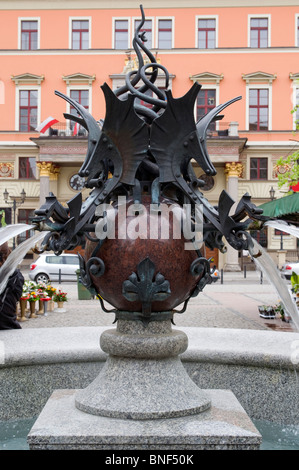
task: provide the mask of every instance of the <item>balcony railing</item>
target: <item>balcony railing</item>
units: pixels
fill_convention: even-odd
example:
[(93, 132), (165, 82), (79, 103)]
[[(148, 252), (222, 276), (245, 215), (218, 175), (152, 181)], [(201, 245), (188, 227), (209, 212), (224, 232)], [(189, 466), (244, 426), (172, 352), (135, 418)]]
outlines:
[(45, 134), (41, 134), (44, 136), (56, 138), (73, 137), (79, 138), (86, 137), (88, 134), (85, 128), (79, 125), (76, 128), (73, 124), (71, 128), (67, 123), (60, 123), (60, 122), (55, 124), (47, 130)]

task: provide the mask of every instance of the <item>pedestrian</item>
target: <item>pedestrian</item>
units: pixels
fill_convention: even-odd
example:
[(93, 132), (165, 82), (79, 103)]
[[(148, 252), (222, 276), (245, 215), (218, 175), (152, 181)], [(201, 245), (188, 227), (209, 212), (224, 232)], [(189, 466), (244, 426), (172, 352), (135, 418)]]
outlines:
[[(22, 294), (23, 286), (24, 282), (24, 278), (22, 274), (18, 268), (9, 276), (7, 284), (4, 290), (0, 296), (0, 330), (13, 329), (20, 329), (21, 327), (17, 319), (16, 310), (18, 302)], [(3, 243), (5, 244), (0, 245), (0, 271), (2, 266), (8, 257), (11, 251), (7, 243)]]

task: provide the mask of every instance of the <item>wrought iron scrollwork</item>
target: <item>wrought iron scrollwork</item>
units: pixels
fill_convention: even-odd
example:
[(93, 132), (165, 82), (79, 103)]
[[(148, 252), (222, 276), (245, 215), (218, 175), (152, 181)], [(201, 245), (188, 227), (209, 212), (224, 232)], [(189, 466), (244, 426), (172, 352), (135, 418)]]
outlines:
[(105, 273), (105, 265), (102, 259), (95, 257), (90, 258), (86, 263), (84, 259), (80, 254), (78, 254), (80, 267), (81, 282), (86, 288), (95, 293), (95, 291), (92, 280), (91, 276), (100, 277)]

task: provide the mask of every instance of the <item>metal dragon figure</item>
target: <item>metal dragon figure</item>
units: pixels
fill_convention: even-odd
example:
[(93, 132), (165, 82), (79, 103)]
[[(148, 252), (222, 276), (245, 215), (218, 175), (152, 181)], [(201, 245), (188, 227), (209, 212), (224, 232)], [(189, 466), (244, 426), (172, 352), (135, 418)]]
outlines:
[[(248, 194), (244, 195), (233, 215), (228, 215), (234, 202), (226, 191), (221, 192), (218, 208), (213, 207), (199, 189), (204, 183), (197, 179), (190, 160), (194, 159), (207, 175), (215, 175), (216, 171), (209, 157), (206, 144), (208, 126), (212, 121), (222, 119), (221, 111), (242, 97), (237, 97), (214, 108), (196, 123), (194, 119), (194, 106), (201, 86), (195, 83), (185, 95), (174, 99), (170, 90), (159, 89), (155, 84), (159, 70), (165, 79), (165, 88), (169, 87), (169, 77), (167, 69), (156, 62), (155, 58), (145, 46), (146, 37), (141, 30), (145, 20), (144, 12), (141, 6), (142, 19), (136, 31), (133, 44), (139, 63), (138, 69), (127, 74), (125, 85), (114, 92), (106, 83), (101, 87), (106, 101), (106, 114), (102, 127), (84, 107), (69, 97), (56, 91), (56, 95), (68, 101), (78, 112), (78, 116), (65, 114), (66, 118), (76, 121), (88, 131), (88, 145), (86, 157), (78, 174), (86, 179), (85, 187), (93, 189), (84, 203), (80, 191), (68, 204), (68, 208), (64, 208), (52, 193), (48, 196), (44, 205), (35, 212), (33, 223), (38, 231), (49, 230), (42, 244), (42, 250), (52, 250), (57, 254), (80, 245), (85, 245), (85, 256), (81, 258), (81, 271), (83, 283), (99, 296), (103, 306), (103, 298), (113, 305), (117, 318), (128, 317), (128, 312), (135, 312), (135, 316), (147, 321), (173, 314), (174, 308), (184, 302), (184, 310), (189, 299), (203, 289), (206, 283), (211, 282), (209, 262), (197, 247), (189, 254), (172, 239), (166, 248), (158, 242), (149, 240), (147, 244), (141, 246), (137, 240), (110, 240), (96, 238), (95, 228), (98, 221), (97, 208), (104, 203), (111, 205), (117, 215), (120, 210), (116, 202), (119, 196), (125, 197), (128, 206), (133, 203), (175, 204), (181, 209), (185, 203), (191, 206), (190, 218), (194, 218), (196, 207), (203, 206), (203, 242), (209, 247), (225, 250), (223, 235), (231, 246), (237, 250), (247, 249), (251, 239), (246, 230), (251, 219), (263, 220), (262, 211), (252, 204)], [(142, 51), (148, 56), (148, 63), (144, 63)], [(140, 99), (148, 103), (151, 107), (141, 106)], [(178, 253), (174, 260), (173, 252)], [(154, 96), (149, 96), (148, 89)]]

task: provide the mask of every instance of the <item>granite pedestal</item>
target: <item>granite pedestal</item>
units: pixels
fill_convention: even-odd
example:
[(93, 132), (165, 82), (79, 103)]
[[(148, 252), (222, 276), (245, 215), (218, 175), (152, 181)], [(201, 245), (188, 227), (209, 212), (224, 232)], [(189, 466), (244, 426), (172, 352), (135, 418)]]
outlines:
[(57, 390), (52, 395), (35, 423), (28, 436), (29, 447), (33, 450), (120, 450), (230, 450), (258, 450), (261, 443), (260, 435), (232, 392), (228, 390), (206, 390), (212, 401), (210, 409), (198, 414), (175, 418), (144, 420), (121, 419), (104, 417), (88, 414), (77, 409), (75, 405), (76, 390)]
[(120, 320), (116, 329), (108, 330), (102, 334), (100, 342), (102, 349), (109, 354), (108, 358), (98, 377), (85, 389), (77, 390), (56, 390), (49, 399), (28, 436), (29, 449), (86, 449), (109, 450), (198, 449), (258, 449), (262, 438), (232, 392), (228, 390), (201, 390), (190, 378), (181, 362), (179, 355), (187, 349), (188, 343), (187, 337), (182, 331), (173, 331), (170, 320), (151, 322), (146, 328), (141, 322)]

